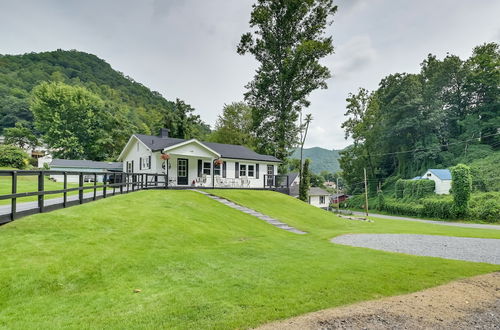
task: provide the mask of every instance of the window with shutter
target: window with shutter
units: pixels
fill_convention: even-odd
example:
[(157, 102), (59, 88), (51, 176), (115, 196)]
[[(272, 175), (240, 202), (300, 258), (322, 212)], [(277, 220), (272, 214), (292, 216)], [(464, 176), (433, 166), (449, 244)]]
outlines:
[(200, 158), (198, 161), (198, 177), (201, 177), (202, 175), (203, 166), (203, 162)]
[(222, 177), (225, 178), (226, 178), (227, 174), (227, 165), (225, 161), (224, 160), (222, 167)]
[(236, 162), (235, 165), (235, 178), (239, 178), (239, 162)]

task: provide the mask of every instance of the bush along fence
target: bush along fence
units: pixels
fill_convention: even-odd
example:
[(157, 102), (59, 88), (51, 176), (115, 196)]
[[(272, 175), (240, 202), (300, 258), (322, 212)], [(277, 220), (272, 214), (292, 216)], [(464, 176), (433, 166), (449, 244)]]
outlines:
[[(10, 222), (20, 217), (28, 215), (76, 205), (117, 194), (121, 194), (146, 189), (168, 189), (168, 181), (166, 175), (162, 174), (133, 173), (115, 172), (88, 172), (66, 171), (46, 171), (0, 170), (0, 178), (10, 177), (10, 189), (11, 193), (6, 195), (0, 195), (0, 200), (10, 200), (10, 205), (0, 205), (0, 225)], [(33, 180), (35, 188), (31, 191), (27, 192), (18, 192), (18, 178), (28, 176), (35, 177), (38, 179)], [(51, 190), (45, 190), (45, 179), (50, 176), (59, 176), (62, 180), (63, 189)], [(18, 199), (31, 196), (36, 196), (36, 201), (29, 208), (18, 209)], [(62, 198), (55, 200), (57, 202), (46, 205), (46, 196), (60, 195), (62, 193)], [(74, 181), (76, 178), (77, 186), (68, 188), (69, 181)], [(76, 197), (69, 198), (68, 193), (76, 192)], [(5, 184), (4, 181), (9, 184), (9, 180), (0, 180), (0, 184)], [(86, 185), (85, 181), (92, 182)], [(90, 193), (85, 193), (85, 191), (90, 191)]]
[[(398, 180), (395, 184), (395, 192), (394, 197), (390, 196), (384, 196), (383, 192), (378, 192), (377, 197), (371, 198), (370, 205), (374, 209), (392, 214), (443, 219), (460, 219), (481, 220), (491, 222), (500, 222), (500, 193), (491, 192), (485, 193), (471, 194), (471, 175), (468, 166), (460, 164), (452, 168), (452, 196), (438, 196), (434, 195), (434, 189), (435, 183), (431, 180)], [(363, 208), (364, 204), (364, 200), (363, 196), (355, 196), (347, 200), (347, 207), (354, 208)]]

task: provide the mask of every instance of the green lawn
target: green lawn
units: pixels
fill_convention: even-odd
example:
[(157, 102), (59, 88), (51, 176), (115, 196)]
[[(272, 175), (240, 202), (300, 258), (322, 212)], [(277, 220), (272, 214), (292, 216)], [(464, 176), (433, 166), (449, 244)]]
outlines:
[[(35, 175), (31, 176), (18, 176), (17, 179), (18, 183), (17, 188), (17, 193), (28, 192), (34, 192), (38, 190), (38, 177)], [(12, 180), (10, 176), (0, 176), (0, 195), (12, 194)], [(54, 190), (60, 190), (64, 188), (63, 182), (55, 182), (46, 177), (45, 176), (44, 187), (45, 191)], [(37, 201), (37, 196), (29, 196), (16, 199), (18, 203), (34, 201)], [(63, 196), (63, 194), (52, 194), (45, 196), (45, 199), (57, 198)], [(0, 205), (10, 204), (11, 200), (7, 199), (8, 200), (0, 200)], [(68, 183), (68, 188), (74, 188), (79, 186), (75, 183)], [(78, 194), (78, 191), (73, 191), (68, 193), (68, 195), (73, 195)], [(94, 183), (85, 183), (85, 186), (92, 186)], [(85, 193), (94, 191), (92, 189), (84, 190)], [(8, 168), (0, 168), (0, 170), (11, 170)], [(103, 183), (98, 183), (99, 185)]]
[[(484, 237), (500, 237), (496, 231), (474, 230), (390, 220), (372, 223), (348, 222), (280, 193), (247, 191), (216, 191), (222, 195), (262, 210), (310, 233), (306, 235), (297, 235), (274, 227), (256, 218), (237, 211), (194, 191), (157, 191), (136, 192), (48, 213), (30, 216), (0, 227), (0, 318), (0, 327), (16, 329), (49, 328), (247, 328), (267, 322), (329, 307), (415, 291), (465, 277), (499, 270), (498, 266), (407, 255), (336, 245), (329, 242), (330, 237), (349, 232), (409, 232)], [(133, 293), (133, 289), (141, 289), (141, 293)]]

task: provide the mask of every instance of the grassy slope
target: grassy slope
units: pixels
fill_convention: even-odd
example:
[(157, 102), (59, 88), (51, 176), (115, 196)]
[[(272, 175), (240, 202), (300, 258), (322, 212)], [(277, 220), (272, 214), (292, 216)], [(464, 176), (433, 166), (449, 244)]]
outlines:
[[(27, 217), (0, 228), (0, 250), (5, 252), (0, 259), (0, 327), (15, 328), (230, 328), (254, 326), (270, 320), (288, 317), (319, 309), (418, 290), (459, 278), (499, 270), (498, 266), (405, 255), (331, 244), (326, 238), (347, 232), (394, 232), (403, 231), (433, 233), (492, 237), (499, 234), (480, 230), (467, 230), (394, 221), (378, 221), (374, 224), (348, 223), (332, 215), (277, 193), (225, 191), (218, 192), (258, 208), (274, 210), (269, 213), (311, 233), (307, 235), (297, 235), (275, 228), (253, 217), (229, 208), (198, 193), (187, 191), (142, 191), (48, 213)], [(132, 293), (135, 288), (142, 289), (141, 293)]]
[[(38, 190), (38, 176), (18, 176), (18, 182), (17, 191), (18, 193), (25, 192), (33, 192)], [(10, 176), (0, 176), (0, 195), (4, 195), (11, 194), (12, 180)], [(44, 188), (46, 191), (53, 190), (59, 190), (63, 189), (63, 182), (56, 182), (49, 180), (46, 176), (44, 184)], [(16, 199), (18, 203), (36, 201), (38, 196), (30, 196), (28, 197), (24, 197)], [(46, 195), (44, 199), (49, 199), (53, 198), (62, 197), (64, 194), (53, 194), (51, 195)], [(10, 204), (11, 200), (9, 199), (7, 200), (0, 200), (0, 205)], [(68, 188), (78, 187), (78, 184), (74, 183), (68, 183)], [(68, 195), (73, 195), (78, 194), (78, 191), (73, 191), (68, 193)], [(0, 166), (0, 170), (11, 170), (11, 168), (1, 168)], [(93, 191), (89, 189), (84, 191), (85, 193)], [(85, 183), (85, 185), (93, 185), (93, 183)]]

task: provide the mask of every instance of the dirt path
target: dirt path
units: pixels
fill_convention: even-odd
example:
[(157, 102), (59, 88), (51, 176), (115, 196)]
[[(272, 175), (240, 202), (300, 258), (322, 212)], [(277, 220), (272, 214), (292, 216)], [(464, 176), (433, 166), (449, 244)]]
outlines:
[(282, 321), (266, 324), (258, 329), (430, 329), (500, 329), (500, 272), (456, 281), (445, 285), (410, 294), (386, 298), (379, 300), (364, 302), (348, 306), (319, 311)]

